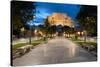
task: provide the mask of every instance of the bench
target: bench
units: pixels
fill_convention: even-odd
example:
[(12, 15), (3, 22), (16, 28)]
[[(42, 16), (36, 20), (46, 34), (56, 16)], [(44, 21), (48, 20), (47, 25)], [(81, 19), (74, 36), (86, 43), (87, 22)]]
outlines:
[(33, 45), (25, 45), (27, 46), (23, 46), (17, 49), (21, 54), (23, 54), (29, 51), (33, 48)]
[(32, 49), (33, 49), (33, 45), (25, 45), (27, 46), (23, 46), (15, 50), (17, 51), (13, 52), (13, 59), (14, 59), (23, 55), (28, 52)]
[(91, 51), (95, 49), (96, 48), (92, 45), (87, 44), (83, 44), (82, 46), (81, 44), (81, 47), (87, 49), (89, 51)]

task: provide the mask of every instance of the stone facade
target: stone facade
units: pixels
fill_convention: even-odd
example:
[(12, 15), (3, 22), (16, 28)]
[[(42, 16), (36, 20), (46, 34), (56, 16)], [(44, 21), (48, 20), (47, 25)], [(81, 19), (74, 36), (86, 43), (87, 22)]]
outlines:
[(55, 26), (60, 25), (65, 26), (65, 25), (70, 27), (73, 26), (73, 20), (71, 19), (72, 18), (63, 13), (53, 13), (52, 15), (48, 17), (48, 20), (51, 25), (57, 25)]

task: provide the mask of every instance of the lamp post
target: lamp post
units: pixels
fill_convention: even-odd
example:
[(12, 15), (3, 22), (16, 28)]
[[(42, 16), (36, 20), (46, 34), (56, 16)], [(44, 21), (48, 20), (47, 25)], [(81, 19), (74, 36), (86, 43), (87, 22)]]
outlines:
[(83, 31), (84, 35), (84, 42), (86, 42), (87, 32), (86, 30)]
[(35, 17), (35, 14), (33, 17), (33, 20), (31, 20), (28, 22), (27, 23), (29, 26), (29, 31), (30, 29), (29, 34), (29, 44), (31, 44), (31, 40), (32, 34), (32, 30), (34, 23), (32, 23), (36, 21), (34, 21)]
[(32, 26), (30, 26), (30, 33), (29, 40), (29, 44), (31, 44), (31, 36), (32, 30)]
[(29, 31), (30, 29), (29, 34), (29, 44), (31, 44), (31, 40), (32, 28), (33, 24), (34, 25), (32, 21), (32, 20), (26, 24), (30, 25), (29, 26)]

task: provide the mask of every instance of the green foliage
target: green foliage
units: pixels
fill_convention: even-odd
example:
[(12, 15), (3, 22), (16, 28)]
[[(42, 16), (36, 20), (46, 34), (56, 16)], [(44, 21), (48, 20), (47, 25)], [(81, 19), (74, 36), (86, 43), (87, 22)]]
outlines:
[(18, 1), (11, 1), (11, 19), (13, 30), (12, 30), (14, 35), (19, 35), (21, 31), (19, 30), (23, 27), (26, 28), (26, 22), (32, 20), (33, 18), (34, 11), (35, 7), (35, 4), (34, 6), (32, 2)]
[(80, 41), (75, 42), (81, 45), (85, 44), (88, 45), (94, 45), (92, 46), (97, 47), (97, 43), (95, 42), (88, 42)]
[[(14, 50), (14, 51), (18, 48), (26, 45), (30, 43), (17, 43), (19, 44), (12, 45), (12, 50)], [(32, 45), (35, 46), (43, 42), (47, 43), (47, 39), (45, 42), (43, 39), (38, 39), (40, 40), (36, 40), (32, 41)]]
[(63, 29), (66, 34), (71, 34), (75, 33), (74, 28), (72, 28), (68, 26), (64, 26), (64, 28)]
[(44, 25), (42, 26), (43, 25), (39, 26), (41, 31), (43, 32), (46, 37), (48, 34), (52, 34), (53, 33), (53, 29), (51, 28), (54, 28), (50, 26), (48, 19), (48, 16), (45, 20), (44, 18)]
[(26, 45), (26, 43), (18, 43), (20, 44), (12, 45), (12, 50), (16, 50), (18, 48)]
[(83, 7), (82, 5), (79, 13), (77, 17), (77, 18), (79, 22), (79, 24), (80, 24), (82, 29), (87, 31), (88, 34), (93, 36), (97, 36), (97, 7), (95, 6), (86, 6), (84, 5)]
[(21, 31), (19, 30), (23, 27), (23, 23), (22, 25), (21, 21), (18, 16), (16, 16), (13, 18), (13, 22), (15, 22), (11, 24), (13, 24), (13, 34), (15, 35), (19, 35)]

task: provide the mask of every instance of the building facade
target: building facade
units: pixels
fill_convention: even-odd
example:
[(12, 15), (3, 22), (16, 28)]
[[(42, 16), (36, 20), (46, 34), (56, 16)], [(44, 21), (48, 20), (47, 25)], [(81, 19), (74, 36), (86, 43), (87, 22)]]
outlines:
[(48, 20), (51, 25), (57, 25), (55, 26), (59, 25), (72, 27), (74, 24), (73, 25), (73, 20), (71, 19), (72, 18), (63, 13), (53, 13), (52, 15), (48, 17)]

